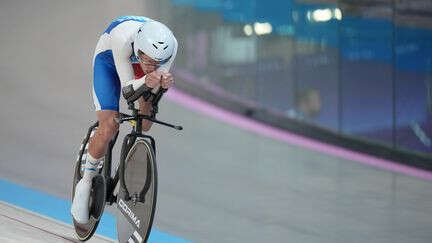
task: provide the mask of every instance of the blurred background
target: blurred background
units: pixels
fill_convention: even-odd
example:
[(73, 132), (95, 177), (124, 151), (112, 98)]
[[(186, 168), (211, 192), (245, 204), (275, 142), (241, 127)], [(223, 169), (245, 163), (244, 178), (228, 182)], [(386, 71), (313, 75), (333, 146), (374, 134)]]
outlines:
[(271, 0), (267, 1), (251, 0), (210, 0), (206, 1), (182, 0), (163, 0), (158, 2), (156, 16), (169, 22), (184, 45), (176, 69), (177, 73), (186, 81), (213, 88), (217, 93), (272, 110), (278, 115), (295, 119), (345, 135), (354, 136), (398, 148), (428, 153), (432, 151), (431, 139), (432, 25), (432, 2), (428, 0)]
[[(391, 159), (390, 164), (403, 164), (431, 170), (432, 134), (432, 0), (151, 0), (105, 1), (1, 0), (0, 5), (0, 178), (70, 200), (73, 165), (82, 138), (95, 117), (91, 98), (92, 60), (97, 40), (112, 20), (121, 15), (142, 15), (162, 21), (172, 29), (179, 42), (179, 50), (173, 70), (176, 78), (176, 93), (186, 94), (240, 115), (286, 131), (338, 145), (352, 144), (348, 148)], [(429, 180), (432, 176), (425, 169), (418, 178), (391, 171), (392, 165), (380, 169), (359, 163), (355, 157), (349, 158), (288, 143), (232, 125), (182, 105), (180, 95), (175, 99), (163, 99), (159, 115), (160, 119), (184, 125), (185, 129), (181, 134), (155, 125), (150, 133), (158, 139), (159, 191), (155, 226), (162, 231), (196, 242), (431, 242), (432, 187)]]

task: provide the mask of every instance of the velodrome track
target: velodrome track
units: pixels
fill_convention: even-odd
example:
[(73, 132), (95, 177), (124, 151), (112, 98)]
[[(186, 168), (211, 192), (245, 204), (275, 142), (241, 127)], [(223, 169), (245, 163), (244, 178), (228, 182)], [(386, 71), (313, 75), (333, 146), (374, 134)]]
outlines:
[[(195, 102), (181, 102), (187, 100), (181, 93), (170, 91), (169, 96), (162, 101), (159, 118), (184, 125), (185, 131), (179, 132), (155, 125), (150, 133), (158, 139), (159, 188), (158, 208), (155, 220), (157, 230), (195, 242), (431, 242), (432, 206), (432, 184), (428, 180), (380, 169), (345, 158), (305, 147), (303, 143), (289, 143), (251, 131), (231, 116), (216, 110), (210, 115), (197, 111), (204, 107)], [(95, 117), (92, 111), (89, 88), (91, 58), (97, 36), (109, 19), (132, 10), (132, 6), (122, 6), (122, 12), (117, 12), (114, 0), (108, 3), (110, 12), (103, 16), (95, 16), (99, 1), (84, 9), (73, 2), (63, 1), (8, 1), (0, 3), (0, 108), (1, 114), (0, 179), (22, 185), (69, 201), (73, 162), (85, 131)], [(430, 174), (412, 173), (425, 178)]]

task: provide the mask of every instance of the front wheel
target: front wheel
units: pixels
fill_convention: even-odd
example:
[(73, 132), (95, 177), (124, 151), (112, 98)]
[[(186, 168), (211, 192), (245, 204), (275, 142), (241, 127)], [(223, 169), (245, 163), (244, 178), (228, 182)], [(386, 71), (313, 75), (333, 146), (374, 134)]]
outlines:
[(124, 160), (124, 169), (122, 169), (124, 178), (120, 180), (120, 187), (117, 199), (117, 203), (119, 210), (117, 217), (117, 229), (119, 242), (146, 242), (150, 233), (156, 208), (157, 190), (157, 171), (155, 153), (150, 143), (144, 139), (137, 139), (134, 144), (128, 152)]

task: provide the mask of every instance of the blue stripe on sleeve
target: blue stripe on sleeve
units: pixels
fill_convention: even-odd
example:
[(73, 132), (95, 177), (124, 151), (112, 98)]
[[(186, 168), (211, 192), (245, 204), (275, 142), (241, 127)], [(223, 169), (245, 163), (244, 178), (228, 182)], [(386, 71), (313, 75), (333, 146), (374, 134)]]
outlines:
[(108, 35), (111, 31), (113, 29), (120, 24), (126, 21), (131, 21), (144, 22), (148, 20), (148, 18), (140, 16), (122, 16), (112, 21), (108, 28), (106, 29), (104, 33), (108, 33)]

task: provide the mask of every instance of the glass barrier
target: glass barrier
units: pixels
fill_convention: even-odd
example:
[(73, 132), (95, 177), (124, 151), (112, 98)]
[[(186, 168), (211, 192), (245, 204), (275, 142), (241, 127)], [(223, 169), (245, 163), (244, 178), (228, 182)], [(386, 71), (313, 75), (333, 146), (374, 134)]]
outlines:
[(221, 97), (268, 109), (280, 115), (347, 135), (355, 136), (396, 147), (424, 152), (432, 152), (432, 1), (424, 0), (239, 0), (149, 0), (156, 11), (152, 17), (168, 23), (179, 40), (180, 46), (174, 73), (182, 80), (210, 90)]

